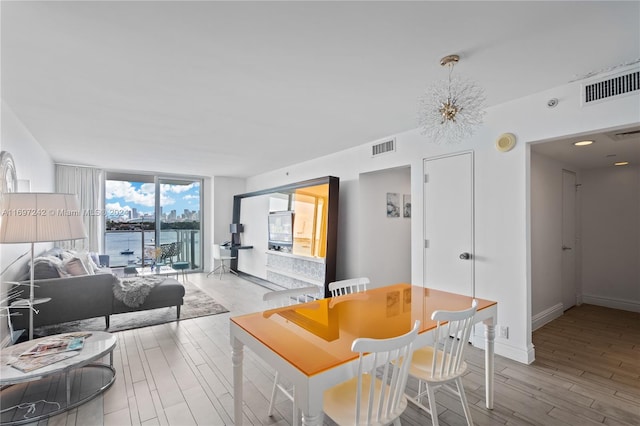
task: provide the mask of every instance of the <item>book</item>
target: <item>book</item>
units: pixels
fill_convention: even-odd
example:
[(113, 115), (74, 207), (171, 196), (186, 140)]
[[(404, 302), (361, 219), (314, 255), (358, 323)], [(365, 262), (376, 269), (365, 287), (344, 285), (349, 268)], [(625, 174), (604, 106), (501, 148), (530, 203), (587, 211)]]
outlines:
[(84, 331), (53, 336), (37, 343), (21, 354), (16, 358), (8, 362), (9, 365), (24, 372), (29, 372), (77, 355), (84, 345), (84, 340), (92, 334)]
[(80, 351), (69, 351), (67, 352), (56, 353), (50, 355), (37, 357), (20, 355), (17, 359), (10, 362), (11, 366), (23, 372), (29, 372), (52, 364), (77, 355)]

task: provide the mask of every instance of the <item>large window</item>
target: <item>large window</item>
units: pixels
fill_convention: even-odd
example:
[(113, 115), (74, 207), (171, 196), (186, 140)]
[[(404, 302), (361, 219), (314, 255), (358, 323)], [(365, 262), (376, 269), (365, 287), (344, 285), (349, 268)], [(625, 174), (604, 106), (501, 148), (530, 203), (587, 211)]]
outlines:
[(168, 178), (158, 176), (108, 172), (105, 184), (105, 206), (106, 212), (105, 253), (109, 255), (111, 266), (147, 266), (159, 263), (168, 264), (179, 261), (188, 262), (190, 270), (202, 270), (201, 195), (201, 181), (188, 178)]

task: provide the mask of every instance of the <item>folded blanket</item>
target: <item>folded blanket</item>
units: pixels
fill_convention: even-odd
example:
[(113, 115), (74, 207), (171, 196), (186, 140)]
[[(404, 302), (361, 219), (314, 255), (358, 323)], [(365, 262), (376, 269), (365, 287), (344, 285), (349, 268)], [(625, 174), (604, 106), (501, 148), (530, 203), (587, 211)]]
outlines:
[(134, 308), (138, 307), (143, 304), (146, 298), (153, 288), (158, 285), (167, 278), (163, 276), (146, 276), (123, 279), (118, 278), (114, 279), (113, 292), (115, 298), (123, 302), (126, 306)]

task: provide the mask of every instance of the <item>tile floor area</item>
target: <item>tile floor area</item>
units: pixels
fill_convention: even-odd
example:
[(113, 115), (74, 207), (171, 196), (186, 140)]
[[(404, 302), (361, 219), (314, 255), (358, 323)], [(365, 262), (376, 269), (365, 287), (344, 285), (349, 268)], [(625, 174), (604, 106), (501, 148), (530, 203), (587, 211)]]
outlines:
[[(269, 290), (226, 273), (222, 280), (202, 274), (190, 274), (187, 278), (231, 311), (227, 313), (116, 333), (119, 341), (113, 356), (118, 379), (104, 395), (68, 412), (36, 424), (49, 426), (124, 425), (233, 425), (232, 374), (228, 321), (231, 316), (262, 310), (262, 295)], [(609, 373), (607, 365), (618, 361), (612, 360), (594, 372), (580, 370), (580, 364), (572, 365), (569, 355), (559, 352), (557, 347), (543, 347), (546, 343), (540, 339), (540, 350), (545, 354), (544, 361), (527, 366), (496, 356), (496, 403), (493, 412), (483, 408), (483, 351), (470, 347), (468, 358), (469, 370), (464, 381), (475, 425), (640, 425), (640, 355), (640, 325), (631, 318), (623, 358)], [(249, 351), (245, 350), (245, 382), (244, 423), (250, 425), (290, 425), (292, 416), (291, 404), (284, 400), (277, 404), (277, 412), (272, 419), (266, 415), (273, 374), (272, 370)], [(462, 410), (456, 397), (438, 392), (440, 425), (446, 426), (465, 425)], [(404, 425), (432, 424), (428, 415), (410, 406), (401, 417)], [(558, 340), (569, 339), (552, 330), (546, 339), (558, 347)], [(607, 340), (606, 346), (617, 345)]]

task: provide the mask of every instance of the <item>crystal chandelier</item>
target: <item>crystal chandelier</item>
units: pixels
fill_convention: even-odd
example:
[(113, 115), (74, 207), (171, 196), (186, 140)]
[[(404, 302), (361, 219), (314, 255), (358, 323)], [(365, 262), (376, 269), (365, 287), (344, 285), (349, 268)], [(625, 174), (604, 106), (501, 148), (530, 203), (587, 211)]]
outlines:
[(420, 99), (420, 111), (419, 122), (423, 134), (428, 136), (430, 141), (438, 143), (442, 141), (451, 142), (458, 142), (471, 136), (477, 126), (481, 124), (484, 113), (483, 109), (485, 100), (484, 90), (471, 81), (452, 76), (453, 67), (459, 60), (459, 55), (449, 55), (441, 59), (440, 64), (449, 67), (449, 73), (448, 80), (439, 81), (427, 89), (425, 93)]

